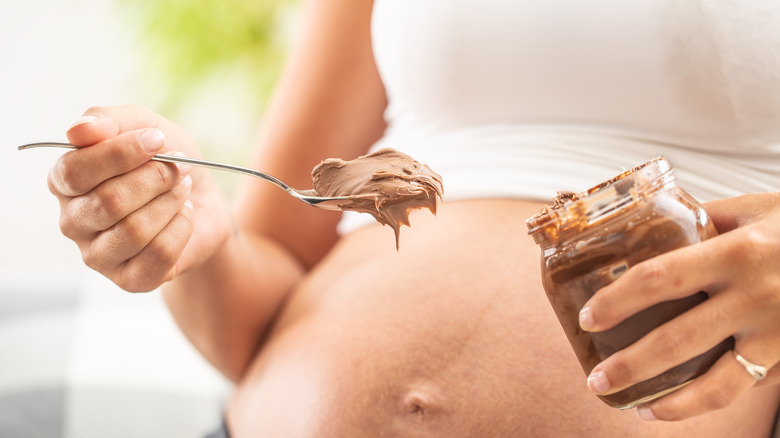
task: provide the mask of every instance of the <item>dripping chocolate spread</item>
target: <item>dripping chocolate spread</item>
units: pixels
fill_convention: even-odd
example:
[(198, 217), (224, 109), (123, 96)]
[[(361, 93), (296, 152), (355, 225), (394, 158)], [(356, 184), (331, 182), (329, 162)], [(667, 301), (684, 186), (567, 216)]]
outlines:
[(314, 190), (319, 196), (332, 197), (350, 197), (349, 201), (339, 206), (342, 210), (370, 213), (379, 223), (390, 226), (394, 230), (397, 249), (399, 245), (400, 225), (409, 225), (409, 213), (415, 209), (425, 208), (436, 214), (437, 200), (441, 200), (443, 192), (442, 178), (427, 166), (400, 152), (389, 148), (384, 148), (350, 161), (334, 158), (326, 159), (314, 168), (312, 172)]

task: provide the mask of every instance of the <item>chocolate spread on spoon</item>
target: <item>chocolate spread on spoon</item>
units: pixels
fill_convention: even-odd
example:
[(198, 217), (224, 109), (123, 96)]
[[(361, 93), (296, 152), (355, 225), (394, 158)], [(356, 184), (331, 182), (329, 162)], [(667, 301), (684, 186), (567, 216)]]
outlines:
[(385, 148), (350, 161), (334, 158), (326, 159), (314, 168), (312, 172), (314, 190), (319, 196), (336, 197), (351, 197), (350, 201), (339, 206), (343, 210), (370, 213), (381, 224), (390, 226), (394, 230), (396, 239), (396, 249), (399, 245), (400, 225), (409, 225), (409, 214), (413, 209), (426, 208), (436, 214), (437, 198), (441, 199), (443, 191), (442, 178), (427, 166), (398, 151), (389, 148)]

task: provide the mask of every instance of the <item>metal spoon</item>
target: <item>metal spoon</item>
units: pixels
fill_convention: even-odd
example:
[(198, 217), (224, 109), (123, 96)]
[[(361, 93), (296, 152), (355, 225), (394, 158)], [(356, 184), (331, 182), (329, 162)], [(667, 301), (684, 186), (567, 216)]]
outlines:
[[(280, 180), (268, 174), (251, 169), (232, 165), (201, 160), (191, 158), (157, 154), (150, 159), (165, 162), (182, 163), (214, 169), (227, 171), (254, 176), (270, 182), (285, 190), (288, 194), (310, 205), (327, 210), (342, 210), (341, 206), (350, 203), (359, 197), (354, 196), (338, 197), (324, 197), (318, 196), (314, 190), (295, 190)], [(46, 147), (51, 147), (71, 149), (78, 149), (78, 147), (68, 143), (50, 142), (40, 142), (19, 146), (18, 150)]]

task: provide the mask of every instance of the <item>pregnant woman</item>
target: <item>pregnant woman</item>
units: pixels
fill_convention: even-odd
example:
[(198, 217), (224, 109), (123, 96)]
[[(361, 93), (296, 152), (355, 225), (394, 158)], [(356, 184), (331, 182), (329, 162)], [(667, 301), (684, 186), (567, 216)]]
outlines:
[[(237, 385), (225, 412), (227, 430), (233, 437), (590, 437), (769, 437), (780, 399), (780, 173), (780, 7), (774, 2), (641, 0), (632, 2), (393, 0), (311, 0), (305, 3), (302, 31), (264, 123), (251, 166), (268, 172), (297, 188), (311, 188), (311, 169), (326, 158), (352, 159), (384, 147), (395, 148), (426, 164), (443, 178), (444, 198), (435, 217), (426, 210), (414, 212), (396, 250), (393, 232), (368, 215), (322, 211), (298, 202), (267, 182), (249, 179), (233, 203), (227, 201), (205, 169), (149, 161), (158, 152), (200, 156), (194, 141), (171, 122), (145, 109), (132, 106), (90, 108), (68, 131), (69, 140), (82, 148), (66, 153), (50, 172), (49, 186), (60, 202), (62, 232), (79, 245), (86, 263), (130, 292), (161, 288), (172, 313), (195, 347)], [(632, 267), (615, 284), (595, 295), (582, 319), (583, 330), (604, 330), (653, 303), (707, 291), (710, 299), (601, 363), (590, 377), (583, 373), (541, 289), (538, 250), (523, 224), (560, 190), (582, 190), (660, 154), (675, 165), (678, 184), (704, 202), (718, 229), (717, 237)], [(733, 335), (736, 349), (723, 355), (707, 373), (679, 391), (632, 411), (611, 409), (594, 395), (616, 392), (692, 358)], [(768, 370), (766, 379), (749, 372), (751, 363)]]

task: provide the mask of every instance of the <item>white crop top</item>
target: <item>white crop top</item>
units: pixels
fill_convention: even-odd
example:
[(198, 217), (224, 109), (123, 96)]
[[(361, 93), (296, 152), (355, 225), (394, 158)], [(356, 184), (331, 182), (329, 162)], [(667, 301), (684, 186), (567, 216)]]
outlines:
[[(666, 155), (675, 168), (678, 184), (702, 202), (752, 192), (780, 190), (780, 2), (769, 0), (732, 1), (614, 0), (591, 2), (568, 0), (374, 0), (372, 35), (375, 58), (388, 95), (387, 133), (373, 148), (391, 147), (407, 153), (443, 176), (445, 202), (458, 199), (501, 197), (548, 200), (559, 190), (581, 191), (655, 156)], [(374, 220), (368, 215), (345, 214), (339, 229), (344, 232)]]

